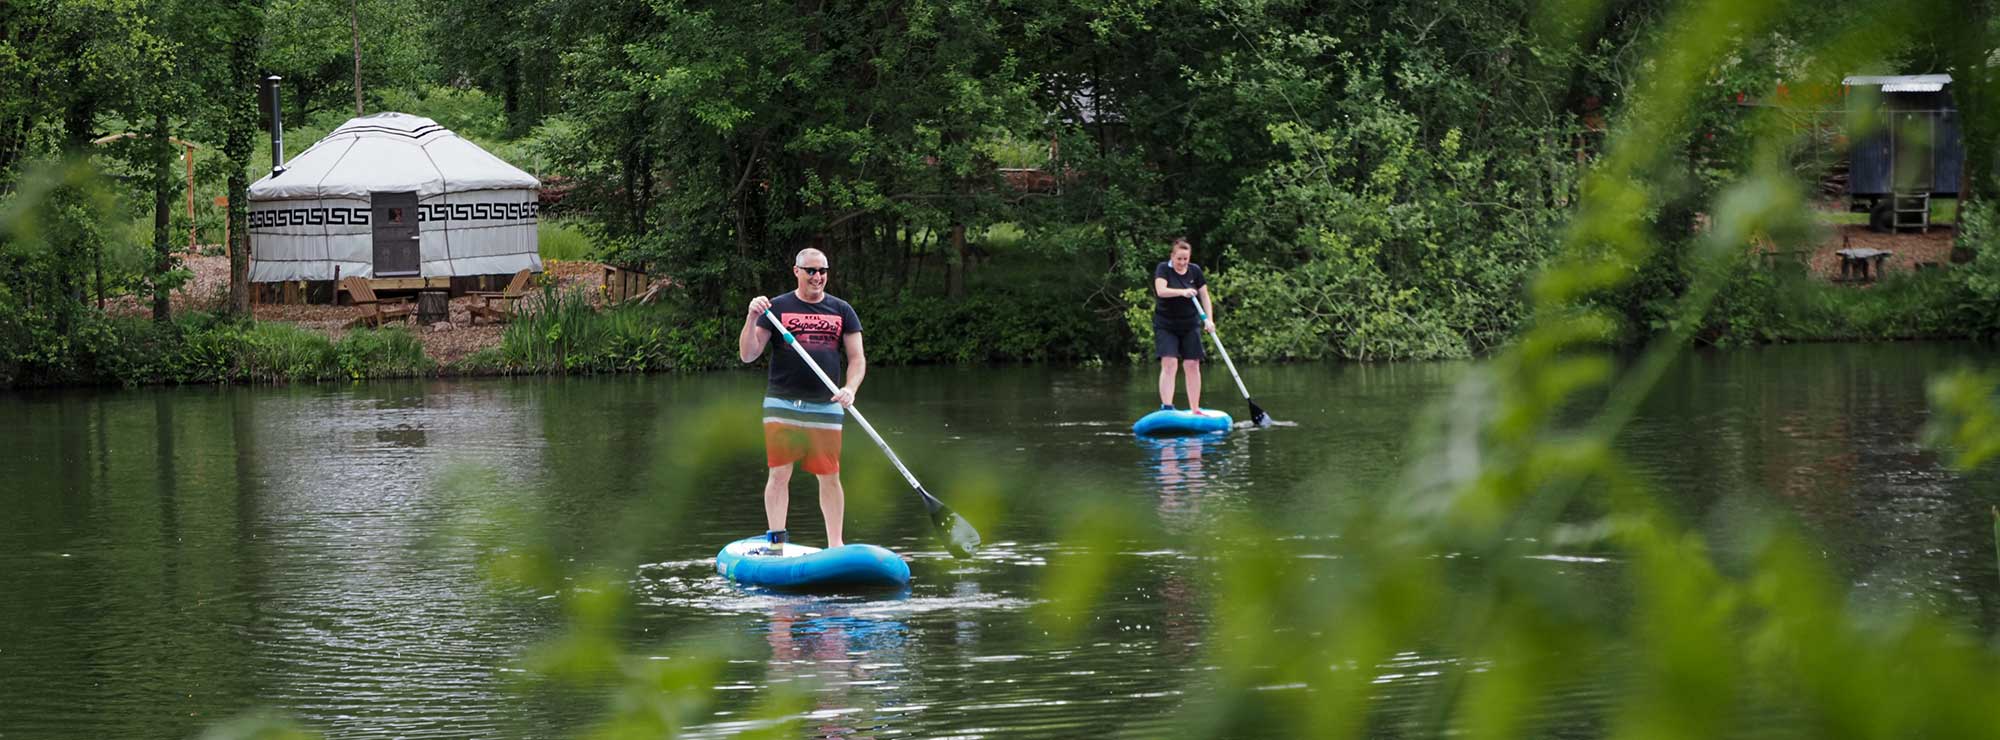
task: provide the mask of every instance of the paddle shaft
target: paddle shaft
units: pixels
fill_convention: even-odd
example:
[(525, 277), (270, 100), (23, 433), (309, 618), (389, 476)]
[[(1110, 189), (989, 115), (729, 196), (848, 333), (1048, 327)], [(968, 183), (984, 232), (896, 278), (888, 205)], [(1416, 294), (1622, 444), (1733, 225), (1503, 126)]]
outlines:
[[(920, 483), (904, 465), (890, 447), (869, 423), (856, 407), (849, 405), (844, 410), (854, 418), (869, 437), (873, 440), (912, 487), (925, 494), (926, 504), (935, 508), (931, 497), (923, 491)], [(830, 391), (837, 393), (840, 388), (824, 371), (804, 348), (798, 344), (792, 333), (784, 327), (777, 316), (767, 309), (764, 315), (781, 335), (785, 343), (798, 353), (805, 363)]]
[[(1232, 377), (1246, 401), (1250, 399), (1250, 395), (1235, 368), (1216, 330), (1211, 326), (1209, 330), (1210, 337), (1214, 339), (1217, 348), (1230, 372)], [(1194, 303), (1201, 321), (1205, 324), (1209, 324), (1209, 318), (1198, 298), (1194, 296), (1187, 296)]]

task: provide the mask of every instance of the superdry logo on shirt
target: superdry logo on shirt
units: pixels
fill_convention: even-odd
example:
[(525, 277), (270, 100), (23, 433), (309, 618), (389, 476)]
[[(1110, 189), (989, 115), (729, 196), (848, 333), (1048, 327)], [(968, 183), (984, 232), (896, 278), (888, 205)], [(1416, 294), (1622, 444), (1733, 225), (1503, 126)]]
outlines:
[(781, 320), (789, 331), (793, 333), (801, 344), (809, 349), (825, 349), (838, 347), (843, 325), (842, 316), (834, 314), (797, 313), (786, 313), (781, 316)]

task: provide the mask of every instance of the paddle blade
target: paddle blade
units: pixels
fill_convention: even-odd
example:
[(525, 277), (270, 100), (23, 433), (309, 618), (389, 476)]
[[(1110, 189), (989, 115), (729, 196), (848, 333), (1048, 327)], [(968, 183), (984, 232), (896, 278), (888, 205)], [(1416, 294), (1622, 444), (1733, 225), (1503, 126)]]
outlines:
[(1253, 400), (1246, 398), (1251, 412), (1251, 420), (1259, 427), (1270, 427), (1274, 422), (1266, 412)]
[(949, 552), (956, 558), (970, 558), (977, 550), (981, 543), (980, 535), (968, 521), (945, 506), (941, 505), (930, 511), (931, 522)]

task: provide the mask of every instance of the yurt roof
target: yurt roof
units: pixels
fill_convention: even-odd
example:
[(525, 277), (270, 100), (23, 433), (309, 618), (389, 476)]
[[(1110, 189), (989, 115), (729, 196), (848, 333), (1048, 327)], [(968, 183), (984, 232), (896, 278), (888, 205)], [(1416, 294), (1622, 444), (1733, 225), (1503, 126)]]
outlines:
[(419, 198), (466, 191), (538, 188), (540, 183), (533, 177), (427, 118), (387, 111), (351, 119), (287, 163), (284, 171), (260, 179), (247, 190), (252, 201), (333, 198), (367, 199), (371, 192), (416, 192)]

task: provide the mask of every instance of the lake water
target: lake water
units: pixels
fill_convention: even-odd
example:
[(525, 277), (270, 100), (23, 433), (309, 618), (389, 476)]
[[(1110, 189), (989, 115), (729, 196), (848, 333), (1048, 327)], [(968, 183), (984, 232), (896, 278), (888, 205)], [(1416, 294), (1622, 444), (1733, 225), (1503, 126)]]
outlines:
[[(1465, 364), (1246, 367), (1245, 381), (1283, 426), (1201, 439), (1135, 441), (1128, 425), (1154, 403), (1150, 369), (874, 368), (859, 403), (929, 490), (974, 518), (988, 544), (976, 560), (953, 561), (929, 535), (921, 504), (856, 427), (846, 434), (847, 538), (903, 552), (915, 577), (905, 593), (791, 597), (738, 589), (713, 575), (712, 556), (724, 542), (762, 531), (762, 462), (755, 410), (762, 374), (409, 382), (289, 387), (65, 391), (0, 397), (0, 738), (185, 737), (247, 709), (270, 708), (334, 737), (540, 737), (576, 734), (607, 711), (601, 693), (533, 684), (522, 660), (572, 622), (556, 589), (496, 583), (496, 564), (546, 553), (565, 579), (596, 569), (627, 585), (634, 597), (611, 634), (634, 661), (669, 663), (710, 647), (729, 652), (687, 734), (717, 737), (760, 726), (760, 703), (782, 690), (798, 691), (796, 735), (846, 737), (1165, 735), (1205, 663), (1207, 562), (1169, 544), (1123, 543), (1128, 561), (1077, 640), (1052, 641), (1035, 614), (1053, 561), (1061, 562), (1072, 502), (1096, 496), (1136, 512), (1163, 543), (1233, 513), (1315, 512), (1376, 490), (1400, 470), (1412, 418), (1447, 392)], [(1671, 373), (1621, 443), (1678, 514), (1721, 542), (1742, 510), (1778, 509), (1814, 536), (1860, 598), (1929, 610), (1988, 631), (2000, 613), (1988, 508), (2000, 502), (1993, 476), (1951, 474), (1919, 441), (1927, 376), (1987, 357), (1976, 345), (1807, 345), (1688, 355)], [(805, 545), (824, 541), (809, 479), (794, 480), (791, 533)], [(1206, 405), (1246, 415), (1226, 372), (1208, 369)], [(1575, 564), (1579, 579), (1617, 564)], [(1310, 554), (1312, 531), (1284, 543)], [(1383, 674), (1424, 675), (1417, 667), (1388, 665)]]

